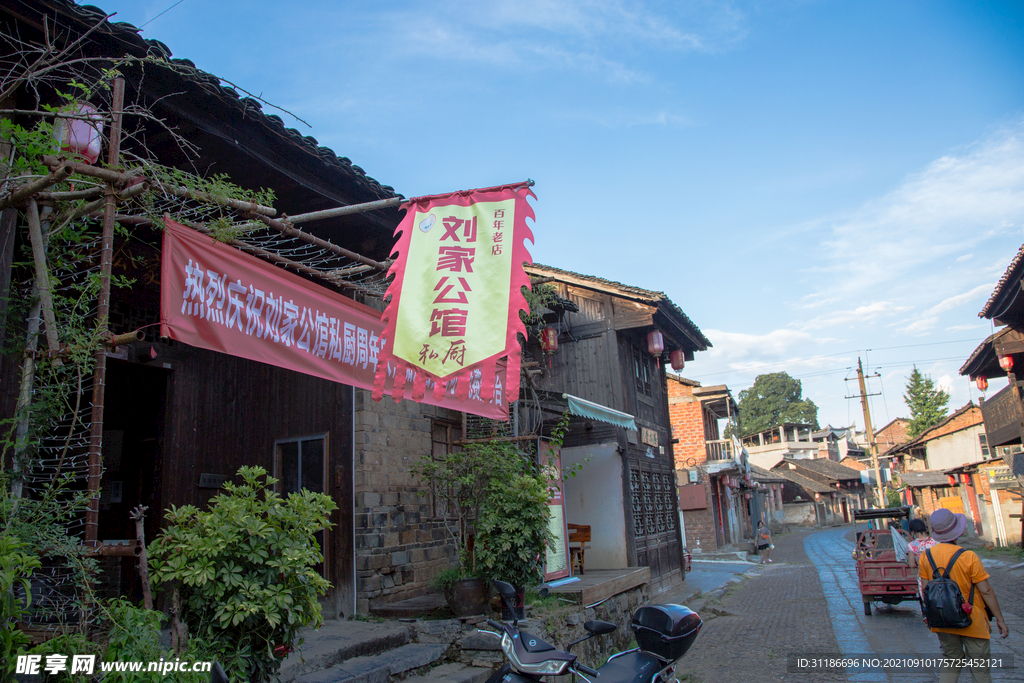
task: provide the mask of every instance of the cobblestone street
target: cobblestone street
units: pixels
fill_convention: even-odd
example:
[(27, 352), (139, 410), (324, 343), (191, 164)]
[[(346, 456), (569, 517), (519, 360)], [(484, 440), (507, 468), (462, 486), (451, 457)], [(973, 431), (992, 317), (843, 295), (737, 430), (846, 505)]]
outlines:
[[(934, 657), (940, 654), (937, 638), (925, 627), (916, 601), (892, 606), (874, 604), (871, 617), (864, 615), (852, 554), (852, 526), (819, 530), (801, 530), (775, 536), (774, 563), (720, 597), (694, 600), (691, 604), (706, 620), (705, 628), (687, 656), (682, 660), (680, 673), (689, 675), (695, 683), (754, 681), (937, 681), (937, 673), (917, 670), (898, 674), (850, 669), (845, 672), (787, 673), (788, 655), (825, 654), (842, 657), (892, 654)], [(992, 568), (992, 580), (1012, 634), (1006, 640), (992, 639), (993, 656), (1012, 654), (1018, 667), (1024, 664), (1024, 616), (1019, 609), (1020, 599), (1002, 592), (1021, 585), (1019, 577), (1002, 567)], [(992, 671), (994, 681), (1021, 680), (1020, 669)], [(970, 673), (964, 670), (960, 681), (970, 681)]]

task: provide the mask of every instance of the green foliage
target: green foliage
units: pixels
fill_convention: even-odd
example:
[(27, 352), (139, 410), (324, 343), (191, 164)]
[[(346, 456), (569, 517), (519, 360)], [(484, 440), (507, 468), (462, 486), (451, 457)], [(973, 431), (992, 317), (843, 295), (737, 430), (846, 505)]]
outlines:
[[(197, 651), (194, 647), (179, 655), (175, 655), (172, 651), (161, 646), (159, 641), (161, 621), (164, 615), (157, 611), (140, 608), (122, 598), (108, 602), (106, 607), (110, 628), (106, 636), (106, 646), (102, 661), (135, 661), (154, 662), (162, 660), (172, 661), (176, 658), (186, 662), (209, 661), (213, 656)], [(103, 681), (121, 683), (161, 683), (167, 677), (159, 672), (127, 673), (122, 671), (106, 674)], [(205, 683), (208, 679), (208, 674), (185, 672), (174, 672), (174, 680), (181, 683)]]
[(443, 594), (447, 594), (451, 589), (454, 583), (466, 577), (463, 568), (461, 567), (453, 567), (445, 569), (435, 574), (431, 581), (432, 585), (439, 590)]
[(507, 443), (492, 442), (469, 444), (438, 457), (424, 456), (410, 468), (412, 473), (418, 477), (428, 486), (446, 521), (446, 527), (458, 549), (458, 567), (464, 576), (474, 576), (478, 574), (475, 560), (469, 544), (472, 522), (480, 516), (481, 506), (488, 492), (488, 485), (492, 478), (501, 479), (519, 471), (526, 456)]
[(885, 491), (886, 495), (886, 507), (891, 508), (899, 507), (903, 505), (903, 502), (899, 491), (890, 487), (886, 487)]
[(183, 598), (183, 616), (198, 649), (219, 660), (234, 681), (267, 681), (277, 676), (283, 654), (300, 644), (300, 629), (322, 625), (322, 617), (318, 599), (330, 586), (314, 567), (324, 559), (313, 534), (329, 526), (328, 516), (336, 507), (329, 496), (305, 490), (282, 497), (268, 488), (277, 482), (261, 467), (242, 467), (238, 473), (244, 482), (240, 485), (225, 483), (224, 492), (213, 499), (207, 513), (189, 505), (167, 511), (167, 531), (149, 546), (153, 585), (166, 585), (173, 581), (180, 582)]
[(904, 399), (910, 410), (910, 421), (907, 429), (909, 437), (914, 438), (946, 418), (948, 410), (949, 394), (937, 388), (930, 376), (922, 375), (915, 366), (912, 373), (908, 379)]
[(527, 467), (509, 477), (494, 478), (488, 483), (487, 494), (482, 504), (477, 522), (477, 564), (489, 578), (506, 581), (516, 586), (534, 585), (543, 581), (543, 562), (545, 551), (555, 539), (549, 528), (550, 517), (547, 503), (550, 496), (546, 476)]
[[(529, 289), (524, 286), (521, 290), (529, 306), (529, 312), (520, 311), (520, 318), (528, 328), (538, 327), (543, 321), (542, 308), (547, 308), (558, 301), (557, 290), (549, 284), (538, 284)], [(535, 334), (539, 340), (539, 330)]]
[(37, 556), (25, 552), (29, 547), (10, 532), (0, 532), (0, 680), (6, 680), (13, 671), (16, 651), (28, 644), (28, 638), (16, 628), (17, 621), (26, 614), (31, 603), (31, 588), (30, 579), (32, 571), (40, 567), (40, 562)]
[(739, 393), (739, 428), (741, 436), (748, 436), (785, 423), (811, 424), (817, 430), (817, 406), (809, 399), (801, 399), (802, 385), (800, 381), (783, 372), (760, 375), (756, 378), (753, 386)]

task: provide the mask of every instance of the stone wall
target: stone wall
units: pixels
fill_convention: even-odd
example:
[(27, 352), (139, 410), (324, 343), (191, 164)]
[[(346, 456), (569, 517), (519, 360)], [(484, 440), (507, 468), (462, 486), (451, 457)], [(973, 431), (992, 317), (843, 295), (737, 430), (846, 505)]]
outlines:
[(439, 422), (461, 426), (461, 414), (445, 409), (409, 401), (398, 404), (386, 396), (378, 403), (373, 403), (368, 390), (355, 389), (354, 464), (354, 537), (356, 576), (356, 612), (366, 615), (372, 605), (388, 603), (421, 595), (427, 590), (434, 574), (453, 565), (456, 552), (442, 521), (434, 514), (433, 503), (428, 491), (408, 471), (418, 459), (432, 453), (432, 426)]

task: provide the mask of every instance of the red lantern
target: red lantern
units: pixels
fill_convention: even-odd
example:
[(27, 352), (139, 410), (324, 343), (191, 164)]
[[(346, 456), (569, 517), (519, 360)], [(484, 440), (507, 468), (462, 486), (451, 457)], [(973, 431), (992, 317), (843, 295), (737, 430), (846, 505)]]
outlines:
[(103, 123), (103, 117), (94, 106), (84, 103), (77, 106), (72, 113), (80, 118), (71, 119), (57, 118), (53, 130), (54, 138), (61, 144), (61, 150), (82, 161), (89, 164), (94, 164), (100, 156), (101, 150)]
[(961, 483), (970, 485), (971, 481), (971, 477), (969, 474), (963, 473), (960, 475), (960, 479)]
[(988, 385), (987, 376), (978, 376), (976, 379), (976, 384), (979, 391), (983, 392), (987, 391)]
[(541, 336), (541, 346), (544, 353), (550, 355), (554, 354), (557, 350), (558, 346), (558, 330), (553, 327), (549, 326), (544, 328), (543, 328)]
[(670, 354), (670, 361), (672, 369), (678, 371), (683, 369), (685, 365), (685, 355), (683, 351), (678, 349), (672, 351)]
[(820, 493), (815, 493), (815, 500), (820, 500), (821, 496)]
[(949, 486), (955, 486), (957, 482), (955, 476), (953, 475), (947, 475), (947, 481)]
[(655, 356), (660, 356), (664, 349), (664, 339), (662, 334), (659, 330), (654, 330), (647, 335), (648, 352)]
[(1004, 371), (1009, 372), (1013, 369), (1014, 363), (1012, 355), (1004, 355), (999, 357), (999, 365)]

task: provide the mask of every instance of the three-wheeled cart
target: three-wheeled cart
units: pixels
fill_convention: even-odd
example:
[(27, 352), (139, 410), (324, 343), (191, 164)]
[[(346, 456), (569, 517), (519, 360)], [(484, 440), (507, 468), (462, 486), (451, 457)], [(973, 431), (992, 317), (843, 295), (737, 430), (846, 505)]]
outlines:
[[(918, 590), (918, 568), (917, 557), (908, 551), (906, 561), (898, 558), (892, 534), (899, 534), (907, 543), (911, 540), (909, 534), (900, 525), (903, 519), (910, 519), (910, 507), (894, 508), (853, 510), (856, 540), (854, 556), (857, 562), (857, 574), (864, 607), (864, 615), (871, 616), (871, 602), (881, 602), (892, 605), (905, 601), (920, 601)], [(889, 522), (893, 520), (897, 523), (890, 529)]]

